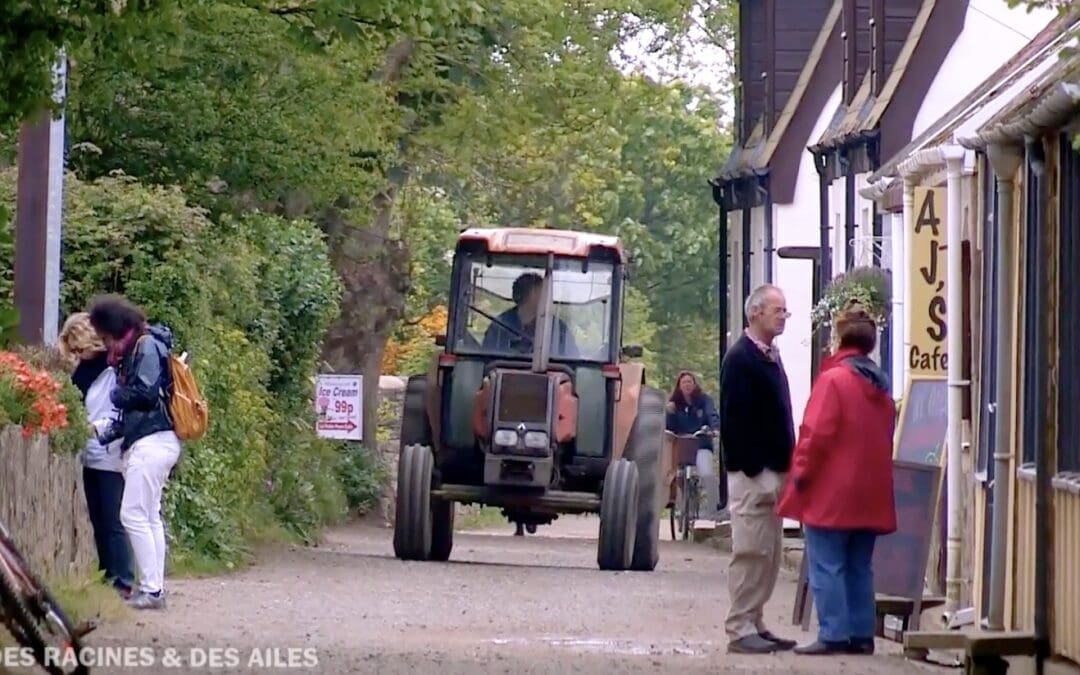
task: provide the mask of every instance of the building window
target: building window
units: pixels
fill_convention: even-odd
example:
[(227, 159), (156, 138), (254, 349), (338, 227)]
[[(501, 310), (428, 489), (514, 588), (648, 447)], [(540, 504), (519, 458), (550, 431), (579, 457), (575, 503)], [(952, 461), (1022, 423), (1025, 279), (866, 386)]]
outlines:
[(1060, 202), (1059, 233), (1060, 240), (1059, 283), (1059, 322), (1058, 417), (1059, 429), (1057, 451), (1059, 472), (1080, 471), (1080, 415), (1077, 410), (1077, 402), (1080, 397), (1080, 305), (1080, 234), (1080, 154), (1073, 148), (1070, 136), (1062, 134), (1060, 140), (1061, 167), (1059, 188)]
[(994, 393), (996, 387), (997, 341), (996, 329), (997, 315), (996, 283), (997, 279), (996, 244), (997, 223), (996, 212), (997, 184), (988, 161), (982, 156), (981, 185), (983, 211), (981, 277), (983, 303), (981, 317), (982, 330), (979, 387), (977, 472), (988, 481), (993, 478), (993, 463), (990, 459), (996, 439)]

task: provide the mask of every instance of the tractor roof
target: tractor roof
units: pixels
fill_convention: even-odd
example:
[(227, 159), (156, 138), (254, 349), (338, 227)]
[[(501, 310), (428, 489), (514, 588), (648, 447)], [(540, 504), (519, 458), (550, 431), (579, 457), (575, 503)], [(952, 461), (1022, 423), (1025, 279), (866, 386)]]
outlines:
[(584, 258), (595, 248), (607, 249), (614, 253), (620, 262), (627, 263), (627, 257), (622, 245), (617, 237), (597, 234), (565, 230), (530, 228), (471, 228), (461, 232), (458, 242), (477, 241), (484, 242), (490, 253), (530, 254), (553, 254), (561, 256)]

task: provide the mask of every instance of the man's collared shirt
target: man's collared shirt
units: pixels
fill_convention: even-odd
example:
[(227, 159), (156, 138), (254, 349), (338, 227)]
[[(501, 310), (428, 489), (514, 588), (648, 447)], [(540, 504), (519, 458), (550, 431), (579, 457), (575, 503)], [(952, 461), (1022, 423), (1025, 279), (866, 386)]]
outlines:
[(771, 360), (777, 363), (781, 363), (780, 353), (778, 347), (774, 344), (767, 344), (759, 340), (748, 330), (744, 332), (750, 340)]

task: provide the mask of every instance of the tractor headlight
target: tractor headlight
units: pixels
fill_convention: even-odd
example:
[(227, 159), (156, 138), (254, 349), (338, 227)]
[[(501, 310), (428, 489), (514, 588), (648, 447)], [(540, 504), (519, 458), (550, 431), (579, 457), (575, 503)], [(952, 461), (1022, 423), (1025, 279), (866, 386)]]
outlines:
[(524, 439), (524, 446), (531, 449), (545, 449), (549, 446), (549, 442), (547, 433), (538, 431), (530, 431), (525, 434)]
[(516, 432), (512, 430), (502, 429), (496, 431), (493, 439), (495, 445), (505, 447), (515, 447), (517, 444), (518, 436)]

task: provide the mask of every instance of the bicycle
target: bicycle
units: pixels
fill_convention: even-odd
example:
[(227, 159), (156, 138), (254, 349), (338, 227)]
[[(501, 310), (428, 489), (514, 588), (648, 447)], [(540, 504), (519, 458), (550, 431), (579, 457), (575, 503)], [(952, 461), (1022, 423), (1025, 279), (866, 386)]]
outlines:
[(11, 538), (5, 525), (0, 522), (0, 618), (13, 638), (24, 648), (29, 649), (41, 668), (52, 675), (86, 675), (90, 670), (83, 661), (82, 638), (96, 627), (86, 622), (74, 628), (70, 620), (45, 586), (31, 570)]
[(665, 435), (672, 439), (672, 450), (677, 471), (672, 483), (676, 490), (676, 498), (673, 505), (669, 510), (669, 521), (672, 540), (678, 541), (680, 533), (683, 540), (693, 542), (694, 536), (694, 523), (699, 517), (702, 492), (696, 462), (701, 437), (712, 432), (703, 429), (691, 434), (676, 434), (666, 430)]

